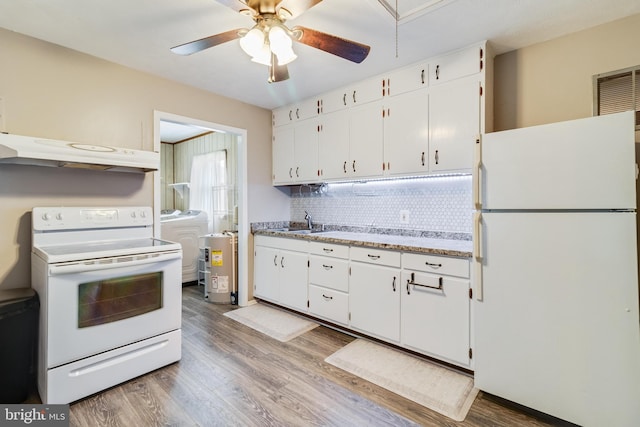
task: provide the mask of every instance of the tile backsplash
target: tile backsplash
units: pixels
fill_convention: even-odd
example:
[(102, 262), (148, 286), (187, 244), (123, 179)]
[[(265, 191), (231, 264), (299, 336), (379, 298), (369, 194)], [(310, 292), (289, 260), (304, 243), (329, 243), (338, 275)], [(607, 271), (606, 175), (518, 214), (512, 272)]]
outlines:
[(314, 223), (360, 227), (420, 230), (442, 232), (472, 233), (472, 179), (470, 175), (427, 177), (349, 183), (334, 183), (294, 187), (291, 192), (291, 221), (304, 223), (305, 211), (309, 212)]

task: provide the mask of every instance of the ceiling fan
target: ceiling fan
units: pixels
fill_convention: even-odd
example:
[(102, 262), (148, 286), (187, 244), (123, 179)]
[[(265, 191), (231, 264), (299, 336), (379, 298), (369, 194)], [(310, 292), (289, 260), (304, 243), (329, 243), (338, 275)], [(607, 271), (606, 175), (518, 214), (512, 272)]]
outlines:
[(218, 0), (218, 2), (242, 14), (251, 17), (256, 23), (251, 29), (243, 28), (235, 29), (176, 46), (170, 49), (176, 54), (189, 55), (232, 40), (239, 39), (242, 49), (256, 62), (269, 66), (269, 83), (289, 79), (287, 65), (297, 57), (292, 48), (292, 40), (330, 53), (356, 63), (361, 63), (367, 56), (370, 50), (369, 46), (298, 25), (290, 29), (284, 24), (286, 20), (297, 17), (323, 0)]

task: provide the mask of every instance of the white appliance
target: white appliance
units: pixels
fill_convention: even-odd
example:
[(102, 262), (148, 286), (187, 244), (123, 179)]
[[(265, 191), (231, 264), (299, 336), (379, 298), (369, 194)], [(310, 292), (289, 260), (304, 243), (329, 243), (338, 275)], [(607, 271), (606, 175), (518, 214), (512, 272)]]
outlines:
[(227, 304), (237, 304), (237, 232), (225, 232), (223, 233), (214, 233), (203, 236), (202, 240), (199, 284), (204, 285), (204, 296), (205, 300), (212, 303)]
[(180, 279), (181, 249), (179, 244), (153, 238), (153, 213), (150, 207), (60, 208), (33, 208), (32, 215), (32, 286), (40, 297), (38, 387), (43, 403), (62, 404), (74, 401), (178, 360), (181, 356), (181, 283)]
[(182, 283), (194, 282), (198, 280), (198, 261), (200, 250), (200, 238), (208, 233), (208, 216), (205, 211), (197, 210), (188, 210), (164, 216), (161, 215), (161, 235), (163, 239), (179, 243), (181, 245), (183, 253), (182, 264)]
[(475, 386), (484, 391), (583, 426), (637, 426), (640, 418), (640, 336), (636, 236), (636, 172), (634, 148), (634, 113), (616, 114), (487, 134), (479, 141), (474, 182), (474, 200), (477, 209), (474, 227), (475, 299)]
[(0, 133), (0, 163), (5, 163), (57, 167), (77, 168), (125, 172), (132, 172), (141, 173), (159, 170), (160, 154), (155, 152), (100, 145), (78, 143), (10, 134)]

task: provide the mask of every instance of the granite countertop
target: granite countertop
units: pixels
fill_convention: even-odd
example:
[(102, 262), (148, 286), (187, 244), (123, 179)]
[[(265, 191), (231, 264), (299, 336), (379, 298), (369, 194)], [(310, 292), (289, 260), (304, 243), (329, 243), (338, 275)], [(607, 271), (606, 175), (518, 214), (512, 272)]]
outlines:
[(450, 234), (444, 233), (444, 238), (419, 235), (394, 234), (357, 231), (331, 230), (306, 234), (295, 233), (285, 228), (255, 228), (253, 231), (255, 235), (260, 235), (301, 239), (354, 246), (375, 248), (427, 254), (468, 258), (472, 256), (472, 241), (464, 235), (461, 236), (455, 233)]

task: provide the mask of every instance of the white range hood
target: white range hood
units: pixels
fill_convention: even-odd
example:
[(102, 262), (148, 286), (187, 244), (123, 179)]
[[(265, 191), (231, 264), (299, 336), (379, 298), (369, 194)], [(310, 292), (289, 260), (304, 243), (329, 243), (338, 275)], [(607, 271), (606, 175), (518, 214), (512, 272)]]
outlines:
[(159, 170), (160, 157), (159, 153), (154, 152), (99, 145), (85, 144), (0, 133), (0, 163), (73, 168), (126, 172), (142, 173)]

